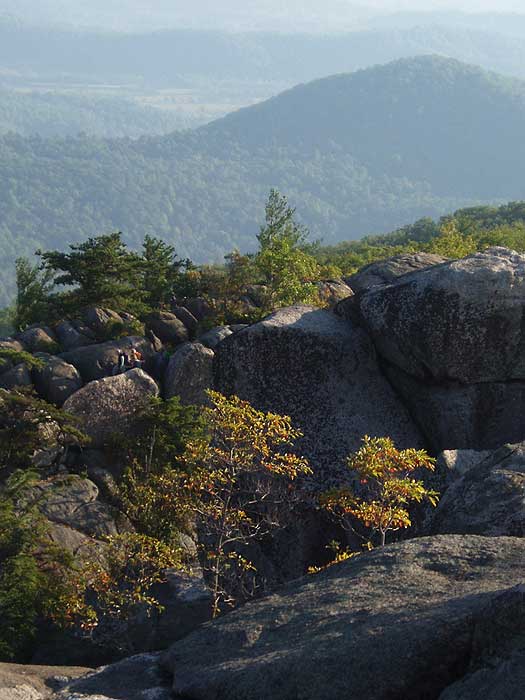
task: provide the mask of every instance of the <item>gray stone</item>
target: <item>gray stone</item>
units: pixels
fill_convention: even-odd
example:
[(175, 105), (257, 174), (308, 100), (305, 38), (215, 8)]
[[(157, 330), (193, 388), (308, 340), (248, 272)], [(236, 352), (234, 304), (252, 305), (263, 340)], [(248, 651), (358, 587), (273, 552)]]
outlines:
[(124, 320), (118, 313), (110, 309), (95, 307), (89, 307), (84, 313), (84, 320), (88, 327), (95, 333), (97, 337), (105, 337), (113, 326), (124, 326)]
[(111, 665), (104, 667), (71, 682), (57, 695), (56, 700), (172, 700), (168, 677), (158, 665), (158, 654), (149, 653), (137, 655)]
[(221, 342), (233, 334), (233, 332), (229, 326), (219, 326), (211, 329), (199, 337), (198, 342), (207, 347), (215, 351)]
[(150, 314), (145, 318), (146, 329), (153, 332), (164, 344), (176, 345), (188, 341), (189, 337), (188, 330), (184, 324), (175, 314), (167, 312), (158, 311)]
[(343, 280), (356, 294), (375, 286), (391, 284), (403, 276), (416, 271), (426, 269), (442, 263), (447, 262), (446, 258), (435, 254), (419, 252), (402, 254), (368, 264), (362, 268), (356, 273)]
[(346, 475), (346, 456), (360, 446), (363, 435), (390, 436), (400, 448), (422, 446), (420, 434), (378, 367), (373, 347), (365, 332), (325, 310), (297, 306), (279, 310), (263, 321), (233, 335), (219, 345), (215, 359), (215, 388), (228, 395), (235, 394), (250, 402), (257, 408), (291, 416), (294, 425), (302, 430), (305, 436), (298, 444), (298, 450), (310, 459), (317, 481), (324, 488)]
[(194, 298), (187, 298), (180, 301), (179, 305), (185, 308), (200, 322), (212, 316), (213, 314), (213, 310), (208, 301), (202, 297), (196, 297)]
[[(376, 700), (437, 698), (445, 689), (463, 677), (471, 655), (473, 637), (480, 622), (489, 630), (498, 626), (498, 610), (488, 619), (488, 604), (503, 591), (522, 582), (525, 539), (464, 536), (439, 536), (414, 540), (365, 553), (314, 576), (296, 581), (201, 628), (171, 647), (162, 659), (166, 669), (174, 674), (173, 693), (188, 700), (330, 700), (341, 698)], [(476, 648), (477, 658), (482, 658), (491, 634), (483, 635), (487, 643)], [(520, 624), (525, 620), (522, 609)]]
[(191, 337), (194, 337), (198, 327), (198, 321), (195, 317), (189, 310), (184, 307), (174, 305), (171, 310), (174, 315), (183, 323)]
[(320, 298), (323, 305), (331, 308), (343, 300), (354, 295), (354, 291), (342, 280), (328, 280), (317, 283)]
[(81, 388), (83, 384), (81, 376), (74, 366), (55, 356), (40, 353), (36, 356), (45, 362), (45, 367), (42, 369), (32, 369), (32, 377), (37, 393), (48, 402), (61, 406), (70, 396)]
[[(24, 347), (18, 340), (10, 339), (0, 340), (0, 351), (3, 350), (19, 352), (24, 352)], [(0, 375), (8, 370), (13, 368), (13, 362), (5, 358), (0, 358)]]
[(68, 320), (62, 320), (55, 326), (55, 332), (61, 347), (64, 351), (68, 351), (87, 346), (96, 343), (95, 338), (79, 332), (73, 323)]
[(213, 364), (214, 352), (200, 343), (195, 342), (182, 344), (171, 357), (164, 378), (164, 395), (167, 400), (175, 396), (179, 396), (183, 404), (205, 404), (207, 400), (205, 390), (213, 386)]
[(119, 352), (129, 353), (132, 347), (139, 351), (146, 360), (154, 355), (155, 351), (150, 341), (140, 336), (129, 336), (122, 338), (81, 348), (60, 354), (60, 358), (76, 367), (85, 382), (90, 382), (111, 375), (113, 368), (117, 364)]
[(494, 248), (437, 266), (403, 277), (393, 284), (372, 288), (360, 297), (360, 310), (364, 321), (381, 355), (391, 364), (415, 378), (437, 382), (452, 381), (468, 384), (517, 380), (525, 380), (525, 337), (522, 333), (522, 319), (525, 300), (525, 257), (507, 249)]
[(33, 326), (19, 334), (18, 338), (27, 350), (32, 353), (43, 352), (51, 354), (55, 353), (60, 349), (55, 335), (51, 329), (45, 326)]
[(64, 410), (79, 418), (81, 428), (91, 439), (90, 448), (102, 448), (112, 440), (112, 436), (117, 432), (122, 434), (134, 430), (140, 412), (148, 402), (151, 397), (157, 396), (159, 392), (158, 387), (154, 380), (141, 369), (135, 369), (123, 374), (91, 382), (70, 397), (64, 404)]
[(100, 537), (117, 534), (124, 530), (130, 530), (129, 525), (123, 515), (110, 506), (98, 500), (99, 492), (95, 484), (88, 479), (75, 475), (69, 475), (65, 477), (56, 477), (33, 486), (28, 497), (48, 520), (59, 525), (64, 525), (91, 537)]
[(466, 471), (462, 477), (454, 481), (445, 492), (432, 518), (430, 529), (431, 533), (462, 533), (495, 536), (503, 535), (525, 537), (525, 442), (517, 445), (508, 445), (494, 452), (484, 460)]
[(9, 391), (19, 388), (28, 387), (32, 386), (32, 380), (30, 372), (25, 364), (19, 364), (0, 374), (0, 388)]
[(516, 442), (525, 438), (525, 425), (520, 417), (525, 406), (525, 337), (522, 333), (522, 312), (525, 301), (525, 257), (504, 248), (495, 248), (404, 276), (391, 285), (373, 287), (358, 298), (361, 318), (382, 358), (389, 378), (416, 418), (434, 450), (438, 452), (444, 449), (492, 449), (506, 442)]
[(482, 617), (475, 626), (472, 639), (472, 650), (470, 656), (469, 672), (460, 680), (450, 686), (439, 696), (440, 700), (517, 700), (522, 696), (525, 685), (525, 586), (518, 586), (490, 599)]
[(88, 673), (92, 669), (75, 667), (38, 666), (4, 663), (0, 663), (0, 700), (46, 700), (51, 697), (52, 690), (60, 685), (57, 677), (62, 677), (65, 682)]

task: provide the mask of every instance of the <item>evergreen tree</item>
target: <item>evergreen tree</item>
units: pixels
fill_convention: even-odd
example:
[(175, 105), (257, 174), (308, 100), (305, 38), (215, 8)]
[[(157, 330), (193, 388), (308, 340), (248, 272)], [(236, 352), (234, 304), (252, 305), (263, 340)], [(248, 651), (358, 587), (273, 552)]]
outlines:
[(118, 311), (123, 311), (138, 314), (145, 310), (142, 282), (142, 259), (136, 254), (129, 251), (122, 239), (122, 234), (118, 232), (91, 238), (82, 243), (69, 245), (70, 251), (65, 253), (60, 251), (36, 252), (42, 259), (44, 271), (53, 273), (54, 285), (67, 287), (66, 291), (51, 295), (50, 300), (58, 314), (73, 313), (87, 306), (106, 306)]
[(182, 260), (178, 258), (174, 247), (157, 238), (146, 235), (143, 244), (142, 254), (143, 284), (145, 295), (145, 303), (152, 308), (157, 308), (170, 302), (175, 286), (183, 268), (188, 268), (192, 263), (188, 260)]

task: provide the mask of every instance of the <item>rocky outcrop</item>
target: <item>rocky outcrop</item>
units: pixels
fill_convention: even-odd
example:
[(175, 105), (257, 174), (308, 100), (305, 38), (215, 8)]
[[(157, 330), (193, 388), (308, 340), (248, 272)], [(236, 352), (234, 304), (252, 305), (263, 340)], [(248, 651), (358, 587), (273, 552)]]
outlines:
[(76, 667), (44, 666), (24, 666), (6, 663), (0, 663), (0, 700), (46, 700), (54, 695), (53, 690), (57, 691), (73, 679), (80, 677), (92, 671), (92, 669)]
[(33, 382), (38, 393), (45, 400), (58, 406), (62, 406), (67, 399), (82, 387), (83, 383), (79, 373), (75, 367), (58, 357), (42, 353), (37, 355), (46, 365), (41, 369), (33, 369), (32, 374)]
[(0, 388), (10, 391), (17, 388), (30, 387), (32, 383), (31, 373), (30, 372), (25, 364), (18, 364), (0, 374)]
[(334, 480), (338, 481), (341, 471), (346, 474), (345, 461), (347, 454), (359, 447), (363, 435), (390, 436), (400, 448), (421, 445), (420, 434), (379, 369), (372, 344), (364, 331), (324, 310), (296, 306), (279, 310), (264, 320), (229, 337), (218, 346), (215, 361), (215, 387), (227, 395), (236, 394), (259, 408), (291, 416), (295, 425), (306, 435), (297, 448), (311, 459), (318, 480), (325, 488)]
[(317, 285), (320, 299), (323, 306), (334, 307), (339, 302), (349, 297), (353, 296), (354, 292), (343, 280), (329, 280), (318, 282)]
[(124, 326), (124, 322), (121, 316), (111, 309), (94, 307), (89, 307), (84, 313), (84, 320), (87, 326), (94, 332), (97, 337), (104, 337), (116, 326)]
[(96, 485), (88, 479), (73, 474), (60, 477), (56, 477), (40, 482), (31, 488), (28, 498), (50, 522), (65, 526), (78, 531), (83, 534), (97, 538), (116, 534), (130, 529), (130, 525), (126, 518), (115, 509), (99, 500), (99, 491)]
[(155, 354), (155, 350), (151, 342), (142, 336), (129, 336), (120, 339), (78, 348), (74, 350), (60, 354), (60, 358), (76, 368), (85, 382), (90, 382), (111, 375), (112, 370), (117, 363), (119, 352), (129, 353), (132, 347), (139, 351), (146, 360)]
[(455, 480), (445, 492), (433, 516), (430, 529), (432, 533), (468, 533), (491, 536), (503, 535), (525, 537), (525, 442), (517, 445), (508, 445), (496, 451), (466, 471), (462, 477)]
[(205, 390), (213, 386), (213, 365), (214, 351), (197, 342), (184, 344), (177, 349), (170, 359), (164, 378), (164, 395), (167, 400), (175, 396), (179, 396), (183, 404), (205, 404), (207, 400)]
[(199, 337), (198, 342), (212, 350), (216, 350), (219, 344), (228, 337), (233, 334), (233, 330), (228, 326), (218, 326), (211, 329)]
[(79, 331), (74, 323), (66, 319), (59, 322), (55, 328), (55, 332), (61, 347), (65, 351), (75, 350), (75, 349), (97, 343), (93, 333), (86, 327), (84, 332)]
[(164, 343), (172, 345), (177, 345), (189, 340), (189, 334), (187, 329), (183, 322), (174, 314), (167, 312), (157, 311), (147, 316), (145, 321), (147, 329), (152, 332)]
[(135, 369), (123, 374), (91, 382), (70, 397), (64, 404), (64, 410), (79, 418), (80, 427), (91, 439), (90, 446), (94, 448), (102, 448), (110, 441), (115, 433), (125, 434), (129, 431), (133, 431), (139, 413), (151, 397), (157, 396), (159, 392), (158, 387), (154, 380), (141, 369)]
[(191, 338), (194, 337), (197, 330), (199, 321), (195, 317), (189, 310), (184, 307), (180, 306), (174, 305), (171, 309), (172, 314), (176, 316), (184, 325), (188, 331)]
[[(436, 536), (393, 545), (367, 553), (318, 574), (295, 582), (212, 623), (207, 624), (173, 646), (163, 658), (164, 666), (174, 675), (174, 694), (189, 700), (268, 700), (356, 698), (371, 700), (419, 700), (437, 697), (496, 652), (503, 658), (523, 643), (524, 606), (500, 601), (501, 592), (522, 583), (525, 543), (524, 539), (465, 536)], [(513, 625), (502, 635), (501, 612), (511, 605), (514, 613)]]
[(29, 352), (34, 353), (38, 352), (55, 353), (60, 349), (55, 335), (51, 329), (46, 326), (40, 326), (36, 325), (29, 328), (18, 335), (18, 339)]
[(522, 332), (525, 297), (525, 257), (503, 248), (493, 249), (405, 276), (390, 285), (374, 287), (359, 296), (359, 309), (363, 322), (384, 362), (390, 380), (402, 396), (436, 451), (453, 448), (492, 449), (506, 442), (515, 442), (525, 438), (525, 425), (521, 419), (525, 405), (525, 336)]
[(353, 275), (345, 278), (344, 282), (356, 293), (361, 292), (375, 286), (391, 284), (403, 276), (416, 271), (425, 269), (446, 262), (446, 258), (435, 254), (420, 252), (418, 253), (409, 253), (397, 255), (389, 258), (371, 263), (365, 266)]

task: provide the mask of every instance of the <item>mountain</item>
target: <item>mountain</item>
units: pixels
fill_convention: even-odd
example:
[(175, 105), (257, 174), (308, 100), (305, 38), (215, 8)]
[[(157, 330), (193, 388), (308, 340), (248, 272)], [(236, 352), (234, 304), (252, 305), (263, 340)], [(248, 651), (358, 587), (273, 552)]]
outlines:
[(128, 84), (169, 87), (186, 87), (197, 80), (211, 82), (219, 80), (256, 81), (270, 81), (290, 84), (323, 77), (332, 73), (347, 72), (400, 58), (426, 53), (439, 54), (519, 77), (525, 77), (525, 37), (509, 37), (486, 28), (474, 30), (463, 26), (431, 25), (385, 28), (332, 35), (296, 34), (255, 32), (195, 31), (180, 29), (153, 33), (125, 34), (38, 28), (0, 20), (0, 79), (22, 82), (28, 86), (42, 80), (65, 83), (74, 77), (77, 82), (110, 81), (116, 86)]
[(200, 129), (165, 136), (110, 140), (87, 137), (59, 139), (24, 138), (13, 134), (0, 138), (0, 235), (3, 270), (9, 270), (14, 256), (42, 247), (58, 247), (108, 230), (123, 229), (130, 244), (137, 244), (147, 232), (174, 242), (180, 254), (201, 261), (217, 260), (235, 245), (244, 250), (252, 249), (269, 189), (273, 186), (288, 194), (302, 220), (327, 243), (388, 231), (423, 216), (435, 216), (462, 206), (524, 198), (525, 148), (522, 135), (525, 118), (525, 83), (501, 77), (450, 59), (424, 56), (301, 85), (263, 103), (239, 111)]

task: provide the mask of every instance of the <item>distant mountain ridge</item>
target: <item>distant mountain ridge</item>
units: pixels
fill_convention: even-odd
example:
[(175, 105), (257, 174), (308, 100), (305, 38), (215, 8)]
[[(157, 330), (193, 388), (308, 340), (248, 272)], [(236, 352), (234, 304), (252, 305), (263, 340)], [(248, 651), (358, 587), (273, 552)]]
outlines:
[(525, 145), (522, 136), (525, 119), (525, 84), (447, 59), (424, 56), (301, 85), (259, 105), (247, 108), (195, 131), (133, 141), (84, 138), (54, 140), (26, 139), (14, 135), (0, 139), (0, 237), (4, 271), (16, 255), (33, 251), (37, 246), (56, 247), (106, 231), (120, 229), (135, 246), (147, 232), (174, 242), (180, 254), (199, 261), (216, 260), (233, 248), (252, 249), (269, 189), (274, 186), (287, 194), (314, 236), (328, 243), (388, 231), (424, 216), (436, 216), (467, 205), (525, 199)]

